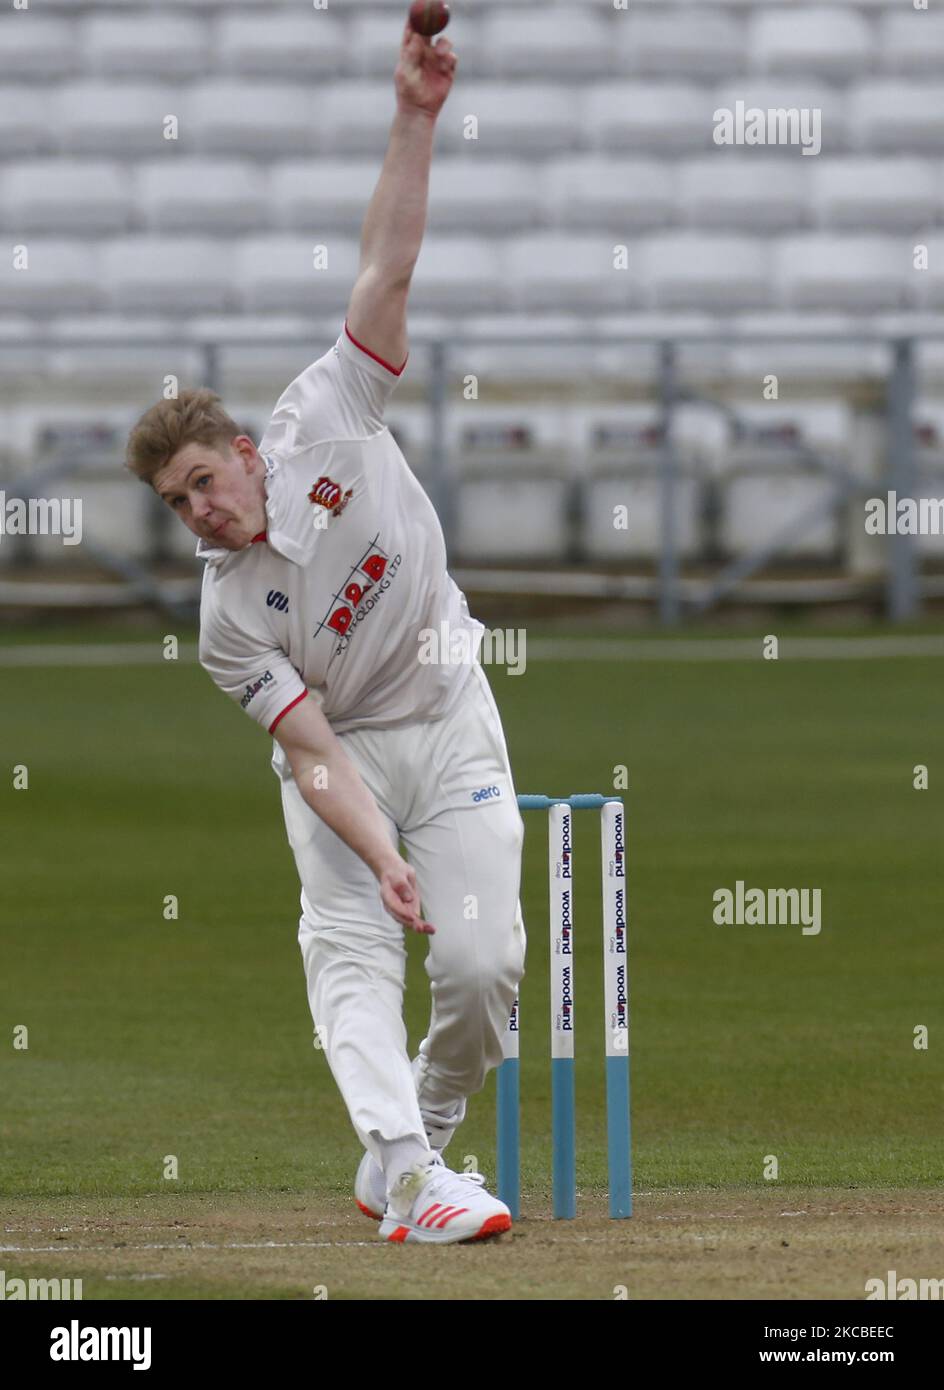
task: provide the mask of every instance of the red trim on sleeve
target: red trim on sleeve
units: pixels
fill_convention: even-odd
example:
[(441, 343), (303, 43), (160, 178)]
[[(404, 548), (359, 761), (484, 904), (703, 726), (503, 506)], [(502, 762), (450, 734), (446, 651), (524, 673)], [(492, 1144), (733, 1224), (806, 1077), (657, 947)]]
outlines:
[(352, 336), (345, 319), (344, 327), (348, 337), (354, 345), (369, 356), (394, 375), (399, 376), (405, 367), (409, 354), (399, 369), (396, 368), (373, 352), (368, 348)]
[(292, 701), (291, 703), (284, 708), (269, 727), (268, 733), (272, 734), (279, 723), (284, 716), (307, 696), (308, 692), (306, 690)]

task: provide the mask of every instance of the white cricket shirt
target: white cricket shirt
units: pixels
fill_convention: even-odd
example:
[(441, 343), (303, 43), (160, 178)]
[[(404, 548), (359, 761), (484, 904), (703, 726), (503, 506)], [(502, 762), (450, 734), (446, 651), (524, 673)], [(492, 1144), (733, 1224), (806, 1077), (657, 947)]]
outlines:
[(388, 727), (443, 715), (450, 709), (472, 669), (468, 661), (424, 665), (419, 659), (421, 630), (466, 630), (465, 643), (476, 653), (485, 627), (470, 617), (465, 597), (447, 573), (444, 537), (435, 511), (383, 420), (384, 409), (401, 373), (352, 339), (346, 323), (335, 345), (294, 380), (279, 399), (258, 448), (266, 463), (266, 531), (241, 551), (229, 551), (200, 539), (195, 553), (206, 561), (201, 598), (199, 660), (217, 685), (271, 733), (286, 712), (312, 692), (336, 733), (362, 726)]

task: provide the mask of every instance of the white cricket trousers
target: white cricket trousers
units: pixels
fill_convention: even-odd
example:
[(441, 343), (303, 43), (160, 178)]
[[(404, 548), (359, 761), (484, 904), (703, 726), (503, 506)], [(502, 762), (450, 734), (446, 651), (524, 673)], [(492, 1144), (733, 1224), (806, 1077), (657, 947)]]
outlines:
[(465, 1115), (465, 1098), (483, 1088), (487, 1073), (501, 1062), (503, 1036), (524, 966), (526, 939), (519, 898), (523, 834), (501, 721), (485, 673), (476, 661), (452, 710), (444, 718), (390, 729), (366, 728), (339, 734), (342, 745), (376, 799), (394, 847), (401, 838), (416, 874), (425, 918), (434, 925), (425, 966), (431, 985), (431, 1015), (414, 1074), (402, 1012), (406, 957), (405, 930), (383, 908), (377, 881), (368, 867), (306, 804), (289, 770), (280, 775), (286, 828), (302, 885), (299, 936), (313, 1021), (360, 1142), (383, 1167), (380, 1143), (416, 1137), (425, 1145), (424, 1112), (433, 1118)]

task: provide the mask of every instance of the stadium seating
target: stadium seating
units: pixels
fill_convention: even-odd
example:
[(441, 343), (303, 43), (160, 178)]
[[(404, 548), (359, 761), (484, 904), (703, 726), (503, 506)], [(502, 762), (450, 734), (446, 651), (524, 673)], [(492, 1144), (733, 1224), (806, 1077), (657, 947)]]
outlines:
[[(463, 0), (447, 31), (461, 58), (456, 88), (436, 128), (428, 229), (411, 290), (411, 332), (433, 329), (455, 346), (466, 332), (492, 333), (493, 343), (460, 348), (452, 360), (488, 394), (568, 385), (651, 394), (657, 379), (658, 344), (620, 343), (620, 333), (708, 332), (712, 340), (678, 347), (680, 376), (755, 384), (767, 372), (810, 391), (827, 379), (840, 389), (883, 364), (874, 331), (944, 324), (944, 15), (888, 0), (629, 0)], [(321, 6), (247, 0), (52, 0), (0, 16), (0, 221), (9, 243), (29, 249), (29, 274), (0, 259), (0, 402), (7, 450), (0, 467), (18, 469), (34, 452), (44, 419), (129, 421), (158, 393), (169, 356), (186, 381), (200, 380), (208, 362), (202, 345), (222, 336), (218, 384), (260, 425), (284, 382), (337, 336), (358, 265), (360, 227), (378, 175), (394, 108), (392, 68), (404, 21), (404, 0)], [(647, 436), (649, 424), (625, 416), (604, 447), (594, 445), (594, 406), (582, 403), (587, 434), (555, 452), (540, 440), (509, 479), (507, 456), (462, 458), (460, 543), (482, 558), (544, 560), (563, 553), (603, 562), (622, 554), (652, 560), (659, 548), (659, 472), (666, 445)], [(679, 549), (691, 558), (714, 546), (733, 556), (766, 533), (761, 515), (775, 496), (793, 510), (825, 485), (823, 471), (755, 440), (751, 456), (737, 455), (730, 437), (700, 448), (700, 426), (678, 456)], [(813, 156), (791, 141), (720, 147), (722, 112), (819, 112), (822, 149)], [(427, 353), (418, 346), (395, 400), (413, 466), (425, 477), (432, 468), (424, 395), (429, 383)], [(151, 523), (142, 507), (113, 498), (107, 470), (83, 474), (92, 513), (123, 520), (132, 554)], [(609, 520), (625, 475), (634, 481), (632, 535), (616, 538)], [(835, 556), (841, 539), (832, 520), (807, 538), (806, 556)], [(944, 347), (923, 349), (925, 369), (944, 379)], [(115, 400), (88, 404), (90, 383), (107, 380)], [(928, 246), (928, 270), (914, 269), (914, 247)], [(812, 435), (814, 446), (838, 451), (842, 442)], [(926, 470), (937, 480), (939, 456), (929, 451)], [(304, 332), (311, 348), (280, 340)], [(858, 335), (837, 345), (829, 331)], [(146, 340), (131, 352), (128, 332)]]

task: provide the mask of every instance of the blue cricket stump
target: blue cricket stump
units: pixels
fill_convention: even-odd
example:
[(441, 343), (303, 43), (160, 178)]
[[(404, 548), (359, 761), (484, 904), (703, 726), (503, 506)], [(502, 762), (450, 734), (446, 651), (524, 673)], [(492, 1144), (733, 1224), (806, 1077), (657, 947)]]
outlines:
[[(574, 1066), (574, 1025), (572, 811), (600, 810), (607, 1132), (610, 1217), (624, 1218), (632, 1215), (628, 945), (625, 809), (621, 798), (579, 793), (563, 799), (527, 794), (518, 797), (519, 810), (547, 810), (550, 938), (553, 1216), (558, 1220), (576, 1217), (576, 1136)], [(503, 1060), (497, 1071), (497, 1193), (516, 1219), (520, 1211), (520, 1107), (519, 1002), (516, 997), (503, 1042)]]

